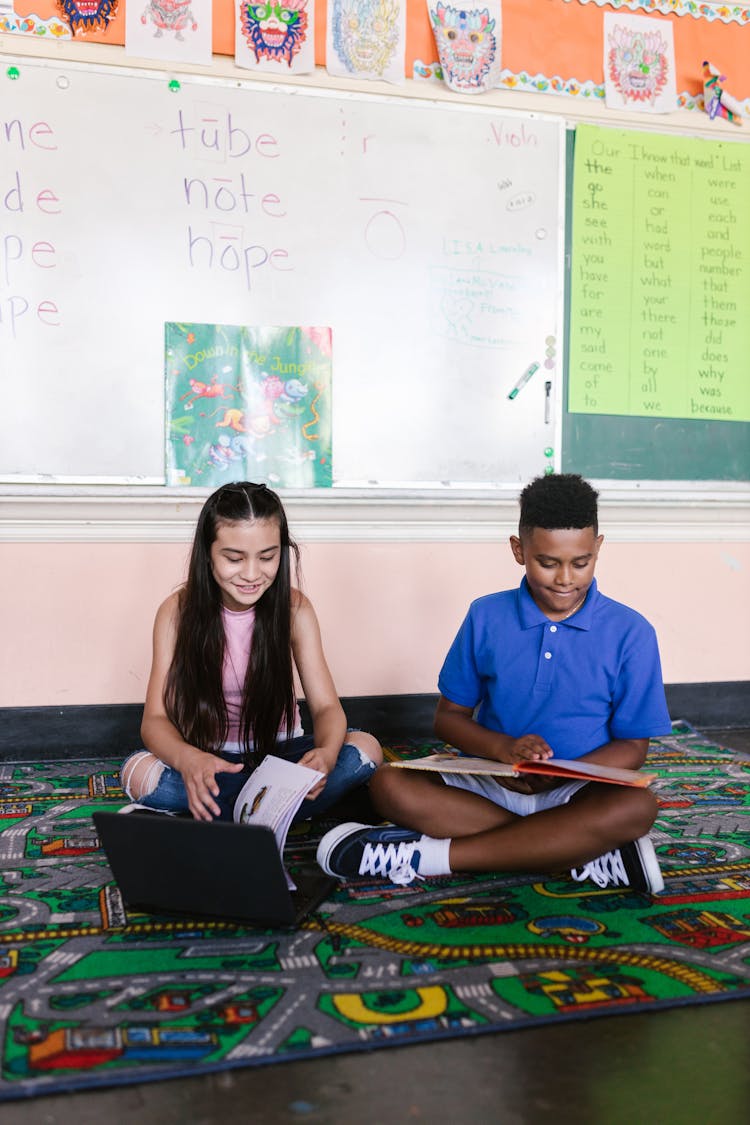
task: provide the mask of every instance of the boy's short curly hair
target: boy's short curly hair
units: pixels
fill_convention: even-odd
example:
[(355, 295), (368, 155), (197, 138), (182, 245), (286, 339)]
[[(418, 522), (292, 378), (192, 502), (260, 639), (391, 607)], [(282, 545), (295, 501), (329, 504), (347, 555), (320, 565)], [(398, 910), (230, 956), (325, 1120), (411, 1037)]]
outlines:
[(594, 533), (598, 533), (597, 491), (578, 474), (545, 474), (532, 480), (522, 491), (519, 498), (520, 506), (519, 532), (531, 531), (535, 528), (552, 529), (582, 528), (593, 527)]

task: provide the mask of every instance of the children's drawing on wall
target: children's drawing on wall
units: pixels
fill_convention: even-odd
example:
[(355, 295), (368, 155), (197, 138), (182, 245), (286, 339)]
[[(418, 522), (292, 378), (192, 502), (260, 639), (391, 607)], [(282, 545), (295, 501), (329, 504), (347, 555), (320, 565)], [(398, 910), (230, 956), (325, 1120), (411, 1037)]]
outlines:
[(371, 80), (379, 79), (396, 84), (405, 82), (405, 48), (406, 0), (328, 0), (327, 6), (326, 67), (330, 75)]
[(180, 61), (209, 66), (212, 59), (212, 0), (128, 0), (126, 10), (125, 50), (127, 54), (144, 58)]
[(101, 31), (106, 30), (110, 23), (117, 18), (118, 8), (118, 0), (56, 0), (56, 5), (62, 19), (68, 26), (73, 37), (84, 35), (88, 31)]
[(454, 91), (464, 93), (481, 93), (499, 86), (501, 73), (501, 22), (502, 12), (500, 0), (491, 0), (473, 8), (469, 8), (427, 0), (427, 6), (445, 83)]
[(308, 73), (314, 71), (315, 0), (287, 0), (283, 3), (267, 0), (256, 3), (251, 0), (237, 0), (235, 24), (235, 62), (240, 67), (276, 73)]
[(246, 327), (226, 325), (166, 323), (165, 328), (166, 449), (167, 484), (214, 487), (232, 479), (259, 479), (278, 487), (329, 487), (332, 483), (331, 373), (332, 369), (331, 329), (322, 327)]
[(718, 116), (738, 126), (742, 126), (743, 105), (725, 89), (723, 84), (726, 80), (726, 75), (722, 74), (718, 68), (708, 61), (704, 61), (702, 67), (704, 98), (704, 108), (712, 120)]
[(670, 21), (615, 13), (604, 13), (604, 53), (605, 97), (607, 108), (635, 110), (641, 112), (667, 113), (677, 109), (673, 28)]

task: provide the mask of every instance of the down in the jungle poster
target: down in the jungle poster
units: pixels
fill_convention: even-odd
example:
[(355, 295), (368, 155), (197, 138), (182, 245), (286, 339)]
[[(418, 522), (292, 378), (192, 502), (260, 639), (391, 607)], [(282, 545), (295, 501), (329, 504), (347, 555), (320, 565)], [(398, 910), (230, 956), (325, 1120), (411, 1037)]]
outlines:
[(331, 370), (331, 329), (323, 327), (268, 327), (166, 323), (165, 336), (167, 484), (215, 487), (234, 479), (252, 479), (283, 488), (330, 487), (332, 483)]

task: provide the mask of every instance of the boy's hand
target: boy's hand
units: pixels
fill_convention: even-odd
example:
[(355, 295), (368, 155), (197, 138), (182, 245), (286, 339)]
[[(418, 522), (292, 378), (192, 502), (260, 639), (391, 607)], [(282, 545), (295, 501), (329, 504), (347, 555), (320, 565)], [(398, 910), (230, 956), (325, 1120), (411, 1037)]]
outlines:
[(515, 740), (510, 747), (510, 755), (509, 760), (511, 764), (524, 760), (543, 760), (553, 756), (553, 751), (542, 737), (534, 734), (527, 734)]
[[(510, 759), (511, 763), (522, 761), (535, 761), (544, 760), (553, 756), (553, 751), (542, 737), (534, 734), (527, 734), (514, 741), (510, 749)], [(502, 778), (502, 784), (507, 788), (513, 791), (526, 794), (538, 793), (557, 786), (562, 783), (560, 778), (529, 775), (520, 775), (514, 778)]]
[(535, 794), (559, 787), (564, 782), (565, 778), (531, 775), (519, 775), (519, 778), (508, 778), (504, 777), (496, 779), (506, 787), (516, 792), (528, 794)]

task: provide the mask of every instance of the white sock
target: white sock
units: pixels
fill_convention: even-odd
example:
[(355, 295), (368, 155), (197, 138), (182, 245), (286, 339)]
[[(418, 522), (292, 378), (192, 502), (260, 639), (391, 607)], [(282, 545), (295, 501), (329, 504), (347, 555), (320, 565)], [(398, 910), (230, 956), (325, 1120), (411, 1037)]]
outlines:
[(425, 876), (447, 875), (451, 873), (449, 862), (449, 853), (450, 839), (437, 839), (423, 835), (416, 845), (420, 855), (418, 866), (418, 873)]

